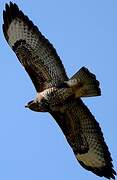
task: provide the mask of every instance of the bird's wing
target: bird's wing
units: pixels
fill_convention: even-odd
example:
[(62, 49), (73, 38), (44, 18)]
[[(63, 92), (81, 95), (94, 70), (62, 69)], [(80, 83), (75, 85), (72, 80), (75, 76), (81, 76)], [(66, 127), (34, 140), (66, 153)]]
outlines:
[(62, 82), (65, 80), (67, 80), (67, 76), (65, 70), (59, 57), (57, 53), (52, 44), (45, 38), (34, 24), (30, 21), (28, 17), (24, 15), (22, 11), (20, 11), (18, 7), (14, 2), (14, 5), (11, 1), (10, 4), (6, 4), (6, 8), (3, 12), (3, 32), (6, 39), (8, 43), (15, 53), (21, 63), (24, 67), (33, 82), (36, 89), (39, 92), (48, 87), (50, 87), (57, 84)]
[(111, 178), (115, 179), (114, 175), (116, 175), (116, 173), (113, 168), (111, 156), (107, 146), (104, 140), (104, 138), (98, 123), (95, 119), (94, 117), (89, 110), (80, 99), (76, 99), (66, 103), (60, 110), (51, 112), (51, 114), (55, 119), (61, 128), (62, 130), (73, 150), (77, 159), (84, 168), (94, 173), (99, 176), (103, 176), (110, 179)]

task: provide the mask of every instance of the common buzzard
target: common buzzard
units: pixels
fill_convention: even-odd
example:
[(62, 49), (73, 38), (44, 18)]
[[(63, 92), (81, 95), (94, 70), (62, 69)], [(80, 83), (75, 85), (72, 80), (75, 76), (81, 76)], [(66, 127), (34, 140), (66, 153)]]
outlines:
[(3, 14), (3, 32), (6, 39), (9, 45), (13, 50), (21, 63), (29, 75), (34, 85), (37, 92), (36, 98), (28, 103), (28, 104), (25, 106), (34, 111), (41, 112), (49, 112), (53, 117), (56, 121), (62, 130), (76, 157), (80, 164), (86, 169), (94, 173), (99, 176), (103, 176), (109, 179), (111, 178), (115, 179), (116, 173), (113, 168), (111, 156), (98, 123), (94, 117), (86, 106), (81, 99), (81, 97), (89, 97), (102, 95), (101, 94), (99, 86), (99, 81), (97, 80), (95, 75), (90, 72), (87, 68), (83, 67), (74, 75), (69, 79), (66, 73), (63, 65), (56, 51), (51, 43), (45, 38), (34, 24), (29, 19), (18, 7), (15, 3), (10, 2), (9, 5), (7, 3)]

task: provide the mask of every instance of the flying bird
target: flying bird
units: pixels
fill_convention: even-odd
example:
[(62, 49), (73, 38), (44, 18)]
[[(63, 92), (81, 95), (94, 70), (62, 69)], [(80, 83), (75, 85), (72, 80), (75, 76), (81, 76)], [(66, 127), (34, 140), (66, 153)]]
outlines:
[(90, 97), (97, 96), (101, 95), (101, 91), (99, 86), (99, 82), (94, 74), (89, 71), (86, 67), (83, 67), (70, 78), (69, 79), (67, 75), (64, 67), (61, 60), (52, 44), (43, 36), (39, 30), (33, 23), (18, 7), (15, 3), (10, 2), (8, 5), (7, 3), (3, 12), (3, 31), (5, 38), (9, 45), (15, 53), (19, 61), (23, 66), (26, 71), (29, 75), (33, 83), (37, 93), (35, 99), (29, 102), (26, 107), (34, 111), (39, 112), (48, 112), (51, 114), (62, 130), (77, 159), (82, 166), (86, 169), (94, 173), (99, 176), (103, 176), (109, 179), (115, 179), (116, 172), (113, 168), (112, 160), (111, 155), (107, 146), (104, 139), (103, 134), (99, 125), (95, 118), (87, 107), (83, 102), (81, 98), (84, 97)]

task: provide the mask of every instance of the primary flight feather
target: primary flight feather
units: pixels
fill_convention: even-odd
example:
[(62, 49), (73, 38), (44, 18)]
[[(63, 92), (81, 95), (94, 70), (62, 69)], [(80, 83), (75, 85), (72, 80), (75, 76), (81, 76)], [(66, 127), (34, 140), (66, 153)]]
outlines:
[(63, 65), (55, 49), (51, 43), (43, 36), (36, 26), (31, 22), (27, 16), (25, 16), (15, 3), (10, 2), (8, 5), (7, 3), (5, 9), (3, 12), (3, 32), (6, 39), (9, 45), (13, 50), (21, 63), (29, 75), (34, 85), (37, 92), (36, 98), (28, 103), (28, 104), (25, 106), (34, 111), (41, 112), (49, 112), (54, 118), (62, 130), (76, 157), (80, 164), (86, 169), (91, 171), (99, 176), (103, 176), (109, 179), (115, 179), (116, 172), (114, 171), (111, 156), (98, 123), (94, 117), (86, 106), (81, 99), (81, 97), (86, 97), (97, 96), (101, 95), (99, 85), (99, 81), (97, 80), (95, 75), (90, 72), (87, 68), (83, 67), (74, 75), (70, 79), (68, 78)]

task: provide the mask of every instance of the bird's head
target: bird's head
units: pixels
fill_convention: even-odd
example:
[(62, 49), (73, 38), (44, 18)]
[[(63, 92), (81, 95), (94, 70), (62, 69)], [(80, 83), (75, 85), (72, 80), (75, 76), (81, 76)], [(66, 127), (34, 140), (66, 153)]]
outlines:
[(24, 106), (27, 108), (28, 108), (33, 111), (40, 112), (47, 112), (47, 108), (44, 104), (40, 102), (41, 103), (36, 102), (33, 100), (29, 102), (28, 101), (27, 105)]

